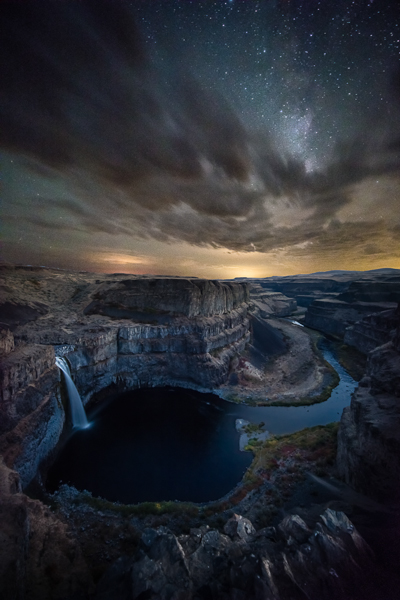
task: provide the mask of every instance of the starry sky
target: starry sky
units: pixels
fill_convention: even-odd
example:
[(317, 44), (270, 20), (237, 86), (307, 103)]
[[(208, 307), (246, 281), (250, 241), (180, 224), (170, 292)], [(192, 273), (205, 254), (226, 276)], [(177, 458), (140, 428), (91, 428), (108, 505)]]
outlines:
[(120, 0), (3, 0), (0, 4), (0, 79), (1, 261), (100, 272), (150, 273), (215, 278), (258, 277), (340, 269), (400, 268), (400, 12), (397, 0), (139, 0), (131, 2)]

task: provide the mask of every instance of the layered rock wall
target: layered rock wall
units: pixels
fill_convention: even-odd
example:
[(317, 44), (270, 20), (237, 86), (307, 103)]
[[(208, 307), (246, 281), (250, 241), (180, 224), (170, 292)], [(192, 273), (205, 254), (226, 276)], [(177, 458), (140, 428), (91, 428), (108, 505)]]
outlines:
[(383, 501), (395, 501), (400, 499), (400, 309), (395, 312), (397, 323), (392, 340), (370, 352), (367, 365), (367, 373), (352, 398), (350, 406), (344, 409), (339, 429), (337, 462), (339, 471), (343, 478), (357, 490)]
[(395, 309), (397, 305), (395, 303), (383, 302), (376, 303), (359, 301), (355, 302), (347, 302), (334, 298), (330, 299), (322, 299), (313, 301), (308, 308), (305, 317), (304, 324), (309, 327), (337, 337), (343, 337), (347, 328), (371, 313), (381, 312), (387, 310)]
[(349, 302), (359, 301), (376, 303), (377, 302), (387, 302), (400, 303), (400, 277), (394, 276), (385, 281), (375, 281), (371, 280), (363, 281), (355, 281), (350, 284), (347, 290), (339, 295), (339, 299)]
[(102, 329), (91, 333), (78, 344), (72, 344), (71, 349), (64, 353), (69, 362), (78, 389), (86, 402), (98, 391), (112, 384), (117, 384), (120, 389), (183, 383), (209, 389), (219, 385), (227, 379), (229, 372), (230, 360), (243, 349), (250, 336), (246, 305), (228, 314), (209, 318), (177, 319), (168, 325), (157, 325), (141, 324), (116, 326)]
[(297, 310), (297, 302), (293, 298), (289, 298), (280, 292), (276, 292), (268, 291), (259, 284), (253, 284), (250, 287), (250, 296), (252, 309), (255, 314), (259, 314), (263, 318), (268, 318), (272, 316), (281, 317), (287, 316)]
[(53, 346), (31, 345), (17, 348), (1, 358), (0, 365), (0, 451), (8, 465), (12, 466), (19, 471), (22, 485), (27, 485), (35, 474), (41, 462), (46, 458), (57, 443), (65, 423), (65, 410), (61, 400), (59, 383), (60, 379), (59, 371), (55, 365), (55, 355)]
[[(42, 294), (38, 299), (51, 299), (42, 316), (28, 322), (15, 320), (21, 312), (17, 306), (29, 306), (26, 302), (35, 301), (32, 293), (18, 305), (15, 289), (11, 299), (16, 310), (12, 314), (14, 333), (4, 329), (0, 346), (1, 357), (0, 380), (0, 450), (8, 466), (17, 469), (24, 487), (32, 480), (40, 464), (56, 445), (68, 415), (68, 402), (59, 369), (55, 366), (55, 354), (62, 355), (69, 361), (72, 377), (85, 404), (97, 393), (110, 387), (119, 390), (168, 385), (180, 385), (209, 391), (227, 380), (232, 359), (242, 351), (250, 336), (247, 312), (248, 289), (246, 284), (199, 280), (147, 278), (93, 280), (90, 276), (78, 275), (79, 286), (69, 284), (67, 276), (57, 273), (57, 280), (50, 274), (45, 280), (37, 279), (33, 289)], [(112, 317), (116, 309), (118, 317)]]
[(114, 283), (102, 283), (98, 288), (91, 305), (85, 310), (86, 314), (92, 314), (105, 309), (115, 307), (121, 307), (135, 311), (162, 312), (191, 317), (201, 316), (205, 317), (224, 314), (233, 310), (249, 300), (248, 286), (241, 284), (195, 279), (167, 279), (155, 278), (153, 279), (129, 279)]
[(378, 313), (374, 313), (365, 317), (353, 325), (348, 327), (345, 332), (344, 339), (345, 343), (356, 348), (361, 352), (365, 354), (391, 340), (392, 332), (396, 327), (397, 323), (396, 312), (395, 308), (390, 310), (384, 311)]

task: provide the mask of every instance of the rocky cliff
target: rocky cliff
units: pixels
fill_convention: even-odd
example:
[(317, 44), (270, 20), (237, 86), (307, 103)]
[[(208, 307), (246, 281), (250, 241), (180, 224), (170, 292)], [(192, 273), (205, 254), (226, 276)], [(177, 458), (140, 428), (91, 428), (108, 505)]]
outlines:
[(346, 328), (344, 336), (344, 342), (350, 346), (357, 348), (362, 353), (367, 354), (372, 350), (392, 340), (397, 326), (397, 312), (395, 308), (390, 310), (382, 311), (378, 313), (373, 313), (366, 316), (352, 325)]
[[(331, 293), (328, 297), (325, 288), (318, 287), (312, 292), (314, 299), (307, 303), (308, 308), (305, 317), (305, 324), (310, 327), (334, 336), (343, 337), (347, 328), (371, 314), (395, 309), (400, 299), (400, 278), (397, 270), (384, 269), (362, 273), (344, 272), (340, 275), (336, 274), (332, 281)], [(367, 343), (369, 350), (378, 345), (370, 339)], [(370, 338), (374, 328), (379, 339), (377, 323), (370, 330)], [(311, 283), (310, 282), (297, 282), (302, 285)], [(351, 333), (348, 339), (350, 344)], [(357, 335), (355, 331), (355, 339)]]
[(391, 341), (372, 350), (368, 357), (367, 372), (352, 398), (350, 407), (344, 409), (339, 430), (337, 463), (341, 476), (357, 490), (384, 501), (392, 502), (400, 500), (400, 323), (400, 309), (396, 309), (395, 316), (397, 326)]
[(227, 380), (232, 359), (243, 349), (250, 336), (247, 313), (248, 289), (246, 284), (178, 278), (140, 278), (133, 276), (103, 276), (80, 273), (68, 273), (46, 269), (9, 269), (2, 269), (3, 281), (3, 329), (0, 346), (2, 353), (0, 373), (0, 449), (9, 467), (18, 469), (23, 488), (32, 480), (40, 463), (56, 445), (69, 412), (59, 371), (55, 364), (55, 354), (64, 356), (70, 364), (72, 377), (84, 402), (88, 402), (95, 394), (112, 386), (114, 390), (132, 389), (143, 386), (177, 385), (210, 390)]
[(309, 327), (337, 337), (343, 337), (348, 327), (359, 321), (365, 316), (374, 313), (394, 309), (397, 305), (391, 302), (365, 302), (361, 301), (347, 302), (337, 298), (315, 300), (310, 304), (305, 314), (304, 324)]
[(297, 307), (297, 302), (293, 298), (289, 298), (280, 292), (275, 292), (267, 290), (257, 283), (250, 284), (250, 291), (251, 309), (253, 313), (258, 314), (263, 318), (269, 318), (273, 316), (278, 317), (284, 317), (289, 315), (296, 311)]
[(385, 302), (399, 302), (400, 271), (396, 269), (380, 269), (369, 271), (343, 271), (339, 270), (281, 277), (277, 276), (247, 281), (260, 285), (266, 290), (273, 292), (278, 292), (296, 300), (299, 306), (308, 307), (315, 299), (334, 298), (340, 294), (339, 299), (344, 301)]
[(4, 600), (13, 599), (22, 600), (26, 599), (33, 600), (83, 598), (83, 591), (89, 593), (94, 590), (93, 582), (84, 560), (77, 540), (72, 538), (66, 525), (52, 513), (50, 509), (39, 501), (31, 499), (21, 492), (18, 474), (7, 468), (0, 456), (0, 527), (1, 535), (0, 558), (0, 588), (1, 596)]

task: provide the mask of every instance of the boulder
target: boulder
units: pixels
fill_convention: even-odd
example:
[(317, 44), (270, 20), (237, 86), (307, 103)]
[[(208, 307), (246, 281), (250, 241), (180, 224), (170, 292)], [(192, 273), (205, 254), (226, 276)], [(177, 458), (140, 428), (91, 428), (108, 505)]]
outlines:
[(343, 599), (356, 596), (355, 592), (364, 593), (362, 578), (366, 579), (371, 560), (371, 551), (347, 517), (342, 513), (326, 509), (312, 530), (296, 514), (288, 517), (279, 525), (280, 537), (272, 542), (270, 536), (257, 535), (251, 521), (235, 514), (224, 526), (225, 535), (206, 526), (199, 529), (192, 529), (189, 535), (176, 536), (165, 527), (144, 531), (141, 547), (137, 555), (130, 560), (126, 557), (118, 559), (102, 578), (97, 587), (96, 600), (107, 600), (115, 597), (115, 588), (125, 590), (121, 598), (132, 600), (146, 598), (152, 600), (165, 600), (174, 599), (193, 600), (197, 598), (257, 600), (261, 598), (276, 600), (308, 598), (312, 600)]

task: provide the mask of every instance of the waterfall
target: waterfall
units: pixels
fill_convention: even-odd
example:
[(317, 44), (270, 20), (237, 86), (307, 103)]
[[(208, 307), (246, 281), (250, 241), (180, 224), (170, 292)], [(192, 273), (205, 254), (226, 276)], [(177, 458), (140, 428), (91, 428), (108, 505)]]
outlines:
[(89, 423), (87, 419), (83, 404), (77, 389), (71, 377), (70, 370), (67, 362), (64, 358), (56, 357), (56, 364), (60, 370), (64, 373), (68, 394), (70, 402), (72, 422), (74, 428), (80, 429), (84, 429), (88, 427)]

